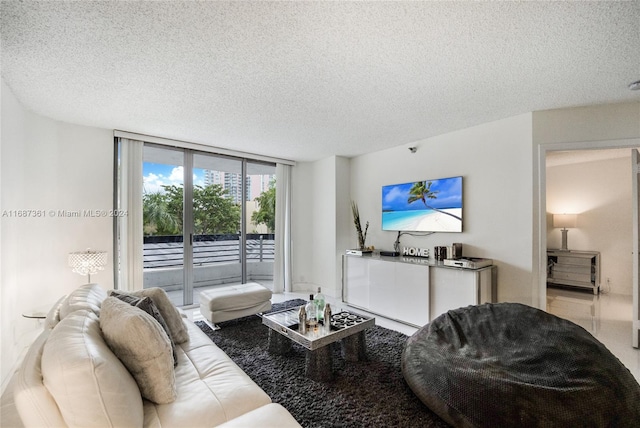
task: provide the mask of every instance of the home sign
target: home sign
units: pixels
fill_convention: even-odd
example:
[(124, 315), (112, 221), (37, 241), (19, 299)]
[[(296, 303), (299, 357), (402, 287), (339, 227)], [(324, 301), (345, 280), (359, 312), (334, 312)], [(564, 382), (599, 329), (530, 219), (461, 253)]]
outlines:
[(408, 247), (403, 247), (402, 255), (405, 256), (421, 257), (428, 258), (429, 256), (429, 249), (424, 248)]

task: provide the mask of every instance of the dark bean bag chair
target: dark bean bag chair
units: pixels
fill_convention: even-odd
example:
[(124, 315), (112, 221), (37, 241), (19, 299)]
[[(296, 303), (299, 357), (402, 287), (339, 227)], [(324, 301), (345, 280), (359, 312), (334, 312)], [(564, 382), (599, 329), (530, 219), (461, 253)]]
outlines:
[(409, 338), (402, 355), (402, 373), (411, 390), (433, 411), (449, 424), (460, 427), (640, 427), (640, 386), (628, 369), (602, 344), (580, 326), (529, 306), (510, 303), (501, 303), (466, 307), (444, 313)]

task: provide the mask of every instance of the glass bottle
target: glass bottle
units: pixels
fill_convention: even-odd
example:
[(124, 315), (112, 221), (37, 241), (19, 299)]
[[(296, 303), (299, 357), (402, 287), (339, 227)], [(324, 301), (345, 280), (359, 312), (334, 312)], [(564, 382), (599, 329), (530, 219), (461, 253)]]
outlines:
[(307, 303), (305, 307), (307, 319), (307, 324), (312, 331), (316, 327), (318, 318), (317, 315), (317, 308), (315, 304), (313, 294), (311, 294), (309, 298), (309, 302)]
[(324, 325), (324, 329), (325, 333), (330, 333), (331, 327), (331, 316), (332, 318), (331, 308), (329, 303), (327, 303), (324, 308), (323, 313)]
[(307, 318), (305, 306), (301, 306), (299, 310), (299, 315), (298, 313), (299, 321), (299, 332), (304, 335), (307, 331)]
[(318, 321), (323, 321), (324, 318), (323, 313), (324, 315), (325, 301), (325, 297), (321, 292), (321, 287), (317, 287), (317, 292), (314, 297), (314, 301), (316, 306), (317, 311), (317, 315)]

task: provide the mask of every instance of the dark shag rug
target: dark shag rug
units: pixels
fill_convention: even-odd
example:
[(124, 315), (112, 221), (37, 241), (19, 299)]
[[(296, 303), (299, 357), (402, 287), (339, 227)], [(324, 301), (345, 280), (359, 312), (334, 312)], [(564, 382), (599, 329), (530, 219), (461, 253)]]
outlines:
[[(345, 362), (341, 356), (340, 343), (331, 344), (334, 354), (334, 380), (325, 383), (311, 380), (305, 376), (305, 349), (294, 343), (291, 353), (285, 356), (270, 354), (267, 349), (268, 327), (263, 325), (260, 316), (251, 316), (218, 324), (222, 329), (214, 331), (204, 322), (198, 320), (197, 325), (276, 402), (284, 406), (303, 427), (447, 427), (448, 425), (426, 407), (413, 393), (405, 382), (400, 367), (402, 350), (407, 339), (406, 335), (377, 326), (366, 331), (368, 361)], [(272, 311), (300, 305), (305, 302), (299, 299), (273, 305)]]

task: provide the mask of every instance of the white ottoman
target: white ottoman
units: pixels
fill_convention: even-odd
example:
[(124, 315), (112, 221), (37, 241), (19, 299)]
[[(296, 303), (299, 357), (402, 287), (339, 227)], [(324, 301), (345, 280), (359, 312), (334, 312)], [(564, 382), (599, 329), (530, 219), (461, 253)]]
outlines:
[(247, 284), (223, 286), (204, 291), (200, 293), (200, 311), (203, 316), (214, 324), (266, 311), (271, 309), (271, 302), (272, 292), (267, 288), (257, 283), (247, 283)]

